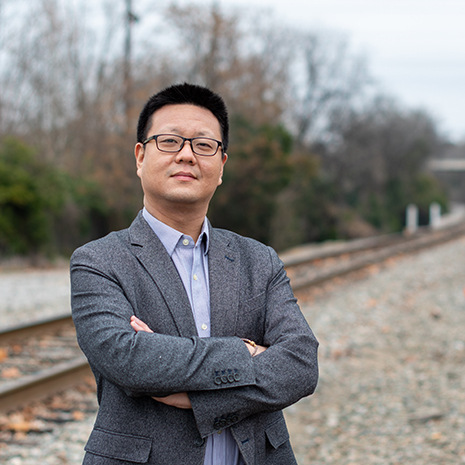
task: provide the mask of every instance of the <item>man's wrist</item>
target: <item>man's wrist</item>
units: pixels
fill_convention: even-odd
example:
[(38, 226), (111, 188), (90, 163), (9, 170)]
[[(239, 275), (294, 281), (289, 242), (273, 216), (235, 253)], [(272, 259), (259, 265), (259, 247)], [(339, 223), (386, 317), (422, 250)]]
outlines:
[(250, 352), (252, 356), (255, 356), (257, 354), (258, 348), (257, 344), (253, 341), (249, 339), (245, 338), (241, 338), (244, 342), (253, 348), (253, 351), (248, 350)]

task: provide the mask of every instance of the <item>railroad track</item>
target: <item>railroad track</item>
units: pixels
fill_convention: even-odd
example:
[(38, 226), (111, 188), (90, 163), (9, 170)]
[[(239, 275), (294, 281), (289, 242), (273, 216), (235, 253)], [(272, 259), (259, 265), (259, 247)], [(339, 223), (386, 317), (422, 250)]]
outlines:
[(73, 323), (70, 315), (67, 314), (41, 321), (12, 327), (0, 331), (0, 355), (2, 380), (0, 384), (0, 412), (8, 412), (33, 401), (41, 399), (74, 386), (83, 380), (91, 371), (85, 358), (80, 351), (77, 345)]
[[(85, 358), (81, 353), (75, 339), (74, 327), (70, 315), (66, 314), (59, 317), (6, 329), (0, 332), (0, 360), (2, 364), (2, 373), (10, 373), (11, 377), (0, 381), (0, 412), (12, 411), (34, 400), (39, 400), (77, 385), (92, 373)], [(305, 289), (384, 261), (392, 257), (413, 252), (455, 239), (465, 234), (465, 224), (457, 224), (450, 227), (432, 231), (424, 230), (412, 236), (397, 234), (333, 244), (329, 247), (311, 247), (297, 249), (281, 256), (290, 277), (292, 286), (295, 291)]]
[(340, 277), (385, 261), (393, 257), (405, 254), (410, 254), (423, 249), (444, 243), (465, 235), (465, 224), (461, 223), (444, 228), (435, 230), (424, 229), (413, 235), (394, 234), (334, 244), (330, 247), (317, 249), (310, 247), (285, 254), (281, 257), (287, 270), (294, 291), (312, 287), (335, 278)]

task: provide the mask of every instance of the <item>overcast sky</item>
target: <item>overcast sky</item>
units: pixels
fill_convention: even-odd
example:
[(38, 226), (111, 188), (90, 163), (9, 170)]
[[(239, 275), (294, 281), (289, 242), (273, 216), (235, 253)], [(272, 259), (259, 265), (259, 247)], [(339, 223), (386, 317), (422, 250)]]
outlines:
[[(367, 57), (370, 73), (381, 83), (383, 91), (394, 96), (408, 108), (424, 108), (435, 118), (443, 132), (454, 140), (465, 140), (465, 0), (214, 0), (221, 7), (243, 7), (245, 15), (250, 7), (270, 10), (289, 24), (300, 28), (323, 29), (346, 33), (352, 49), (355, 53), (362, 53)], [(212, 0), (192, 0), (188, 3), (212, 3)]]

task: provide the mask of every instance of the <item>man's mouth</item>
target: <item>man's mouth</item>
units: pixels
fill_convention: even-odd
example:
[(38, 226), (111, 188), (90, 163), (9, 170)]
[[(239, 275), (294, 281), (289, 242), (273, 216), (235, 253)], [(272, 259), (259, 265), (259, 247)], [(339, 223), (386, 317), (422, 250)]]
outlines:
[(189, 172), (178, 172), (172, 175), (172, 177), (174, 177), (177, 179), (184, 180), (182, 179), (189, 180), (196, 179), (196, 176), (193, 174)]

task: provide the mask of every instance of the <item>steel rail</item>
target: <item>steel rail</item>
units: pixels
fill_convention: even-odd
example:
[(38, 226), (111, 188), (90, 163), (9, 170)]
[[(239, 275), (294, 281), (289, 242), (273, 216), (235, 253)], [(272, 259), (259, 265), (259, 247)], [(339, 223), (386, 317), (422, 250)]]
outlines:
[(48, 318), (20, 324), (0, 329), (0, 346), (10, 344), (11, 342), (32, 337), (36, 337), (41, 334), (46, 332), (50, 332), (58, 329), (65, 324), (72, 324), (72, 319), (70, 313), (66, 313)]
[[(11, 411), (34, 401), (40, 400), (70, 388), (80, 383), (84, 377), (92, 373), (85, 357), (81, 355), (74, 359), (59, 363), (52, 367), (30, 375), (26, 375), (16, 380), (4, 381), (0, 384), (0, 412), (6, 412)], [(24, 323), (9, 327), (0, 329), (0, 346), (6, 346), (33, 338), (39, 338), (44, 334), (53, 332), (67, 325), (72, 325), (72, 320), (70, 312), (45, 319)]]
[(4, 412), (8, 412), (25, 405), (30, 402), (40, 400), (55, 394), (66, 390), (80, 383), (85, 376), (91, 375), (91, 370), (84, 355), (73, 360), (61, 363), (51, 368), (42, 371), (36, 374), (24, 376), (20, 379), (6, 383), (0, 384), (0, 411)]
[[(404, 242), (411, 238), (403, 236), (400, 232), (387, 235), (376, 236), (360, 239), (356, 239), (349, 241), (330, 243), (323, 243), (321, 248), (316, 248), (311, 245), (307, 248), (302, 246), (296, 251), (290, 251), (282, 253), (280, 256), (286, 268), (294, 267), (307, 264), (316, 261), (336, 257), (347, 254), (360, 252), (382, 248), (392, 244)], [(326, 244), (327, 248), (324, 247)]]
[[(420, 234), (406, 237), (405, 240), (394, 240), (389, 245), (389, 241), (385, 242), (386, 246), (372, 247), (373, 253), (358, 257), (352, 258), (349, 262), (333, 267), (327, 271), (319, 270), (314, 277), (291, 278), (291, 285), (294, 291), (317, 285), (334, 278), (343, 276), (381, 262), (398, 255), (415, 252), (429, 247), (450, 241), (461, 236), (465, 235), (465, 224), (461, 223), (450, 227), (437, 230), (424, 234)], [(349, 248), (344, 250), (342, 249), (337, 253), (321, 254), (319, 258), (329, 258), (364, 250), (370, 250), (370, 247)], [(317, 260), (317, 258), (307, 259), (303, 260), (298, 264), (304, 264)], [(287, 262), (284, 259), (283, 264), (287, 267), (286, 263), (291, 263), (290, 267), (295, 266), (297, 261), (296, 260)], [(315, 258), (319, 254), (314, 254)]]
[[(346, 241), (331, 243), (323, 243), (321, 248), (315, 248), (313, 244), (308, 247), (300, 247), (295, 250), (291, 250), (279, 255), (287, 268), (303, 265), (319, 260), (336, 257), (347, 254), (355, 253), (372, 250), (381, 249), (399, 244), (402, 245), (420, 240), (424, 237), (427, 237), (434, 241), (437, 236), (446, 238), (450, 235), (455, 235), (457, 231), (460, 233), (465, 227), (465, 222), (460, 222), (437, 229), (431, 229), (428, 227), (421, 227), (415, 234), (395, 233)], [(328, 245), (325, 249), (324, 245)]]

